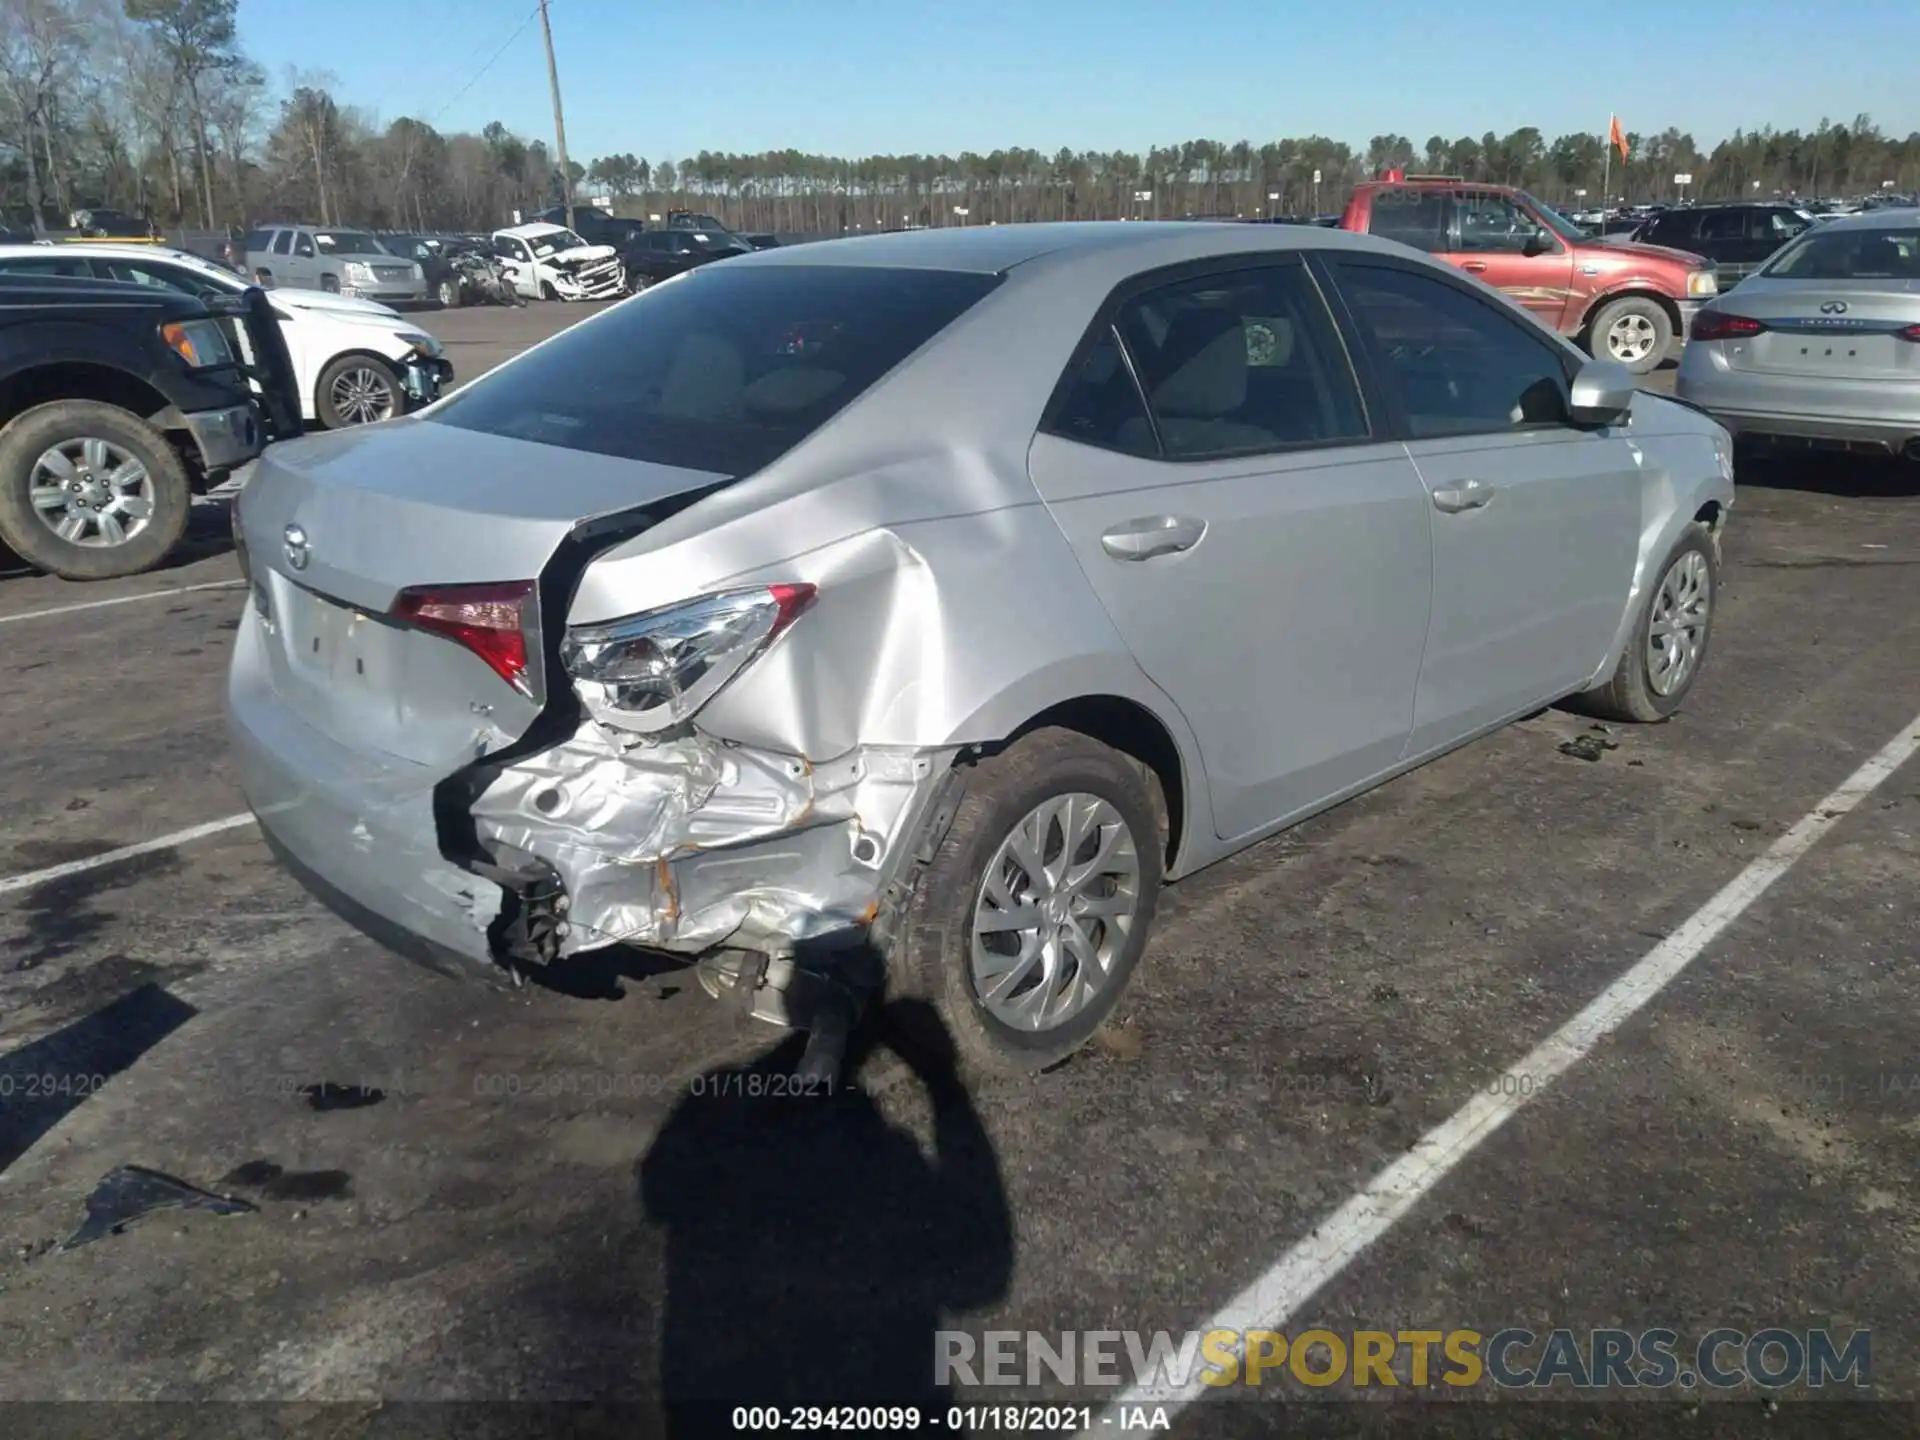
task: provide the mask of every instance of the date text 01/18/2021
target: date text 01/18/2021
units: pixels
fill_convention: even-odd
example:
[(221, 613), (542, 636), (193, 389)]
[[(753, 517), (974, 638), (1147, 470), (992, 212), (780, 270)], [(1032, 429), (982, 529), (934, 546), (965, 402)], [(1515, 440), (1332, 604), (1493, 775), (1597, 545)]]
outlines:
[[(1091, 1406), (1050, 1406), (1009, 1404), (953, 1406), (944, 1411), (925, 1411), (916, 1406), (738, 1406), (732, 1412), (732, 1428), (737, 1432), (910, 1432), (925, 1429), (963, 1435), (987, 1433), (1080, 1434), (1095, 1425), (1095, 1412)], [(1165, 1430), (1172, 1427), (1166, 1409), (1158, 1406), (1126, 1406), (1114, 1415), (1102, 1415), (1101, 1422), (1120, 1430)]]

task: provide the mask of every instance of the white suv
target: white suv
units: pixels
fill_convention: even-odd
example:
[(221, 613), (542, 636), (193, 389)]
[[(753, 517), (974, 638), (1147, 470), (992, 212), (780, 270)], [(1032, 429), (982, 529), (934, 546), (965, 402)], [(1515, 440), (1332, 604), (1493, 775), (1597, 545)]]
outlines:
[[(420, 361), (438, 373), (440, 389), (450, 386), (453, 376), (438, 341), (412, 321), (379, 303), (321, 292), (275, 289), (271, 298), (301, 386), (304, 421), (332, 428), (368, 423), (405, 413), (411, 406), (403, 378), (408, 363)], [(245, 278), (190, 252), (147, 245), (86, 243), (55, 246), (44, 244), (0, 244), (0, 273), (64, 276), (149, 284), (199, 295), (238, 293), (248, 287)]]

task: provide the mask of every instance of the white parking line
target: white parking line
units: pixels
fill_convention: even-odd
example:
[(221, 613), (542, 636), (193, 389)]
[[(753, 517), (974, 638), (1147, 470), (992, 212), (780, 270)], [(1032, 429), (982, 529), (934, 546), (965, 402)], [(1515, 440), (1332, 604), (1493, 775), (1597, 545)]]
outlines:
[(228, 581), (203, 583), (126, 596), (84, 602), (10, 615), (0, 615), (0, 624), (52, 617), (141, 601), (158, 599), (190, 593), (241, 587), (247, 582), (238, 579)]
[(218, 833), (254, 823), (255, 817), (250, 811), (207, 822), (163, 836), (81, 859), (10, 877), (0, 879), (0, 895), (30, 889), (46, 883), (107, 866), (135, 857), (180, 846)]
[[(1198, 1331), (1282, 1329), (1301, 1308), (1416, 1206), (1498, 1128), (1651, 1001), (1817, 842), (1836, 821), (1854, 809), (1920, 749), (1920, 716), (1912, 722), (1649, 953), (1620, 976), (1592, 1002), (1513, 1066), (1508, 1074), (1531, 1079), (1531, 1086), (1488, 1086), (1372, 1180), (1217, 1313), (1197, 1324)], [(1121, 1406), (1158, 1404), (1175, 1411), (1208, 1393), (1198, 1370), (1183, 1383), (1139, 1385), (1111, 1404), (1083, 1434), (1091, 1436), (1119, 1428)]]

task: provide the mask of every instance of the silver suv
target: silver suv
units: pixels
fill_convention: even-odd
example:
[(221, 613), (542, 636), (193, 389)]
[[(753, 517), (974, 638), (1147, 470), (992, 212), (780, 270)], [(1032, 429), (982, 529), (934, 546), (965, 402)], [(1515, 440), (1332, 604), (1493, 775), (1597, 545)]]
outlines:
[(425, 301), (428, 283), (419, 264), (386, 250), (373, 235), (347, 229), (298, 225), (268, 225), (250, 231), (243, 242), (248, 273), (269, 287), (313, 289), (376, 301)]

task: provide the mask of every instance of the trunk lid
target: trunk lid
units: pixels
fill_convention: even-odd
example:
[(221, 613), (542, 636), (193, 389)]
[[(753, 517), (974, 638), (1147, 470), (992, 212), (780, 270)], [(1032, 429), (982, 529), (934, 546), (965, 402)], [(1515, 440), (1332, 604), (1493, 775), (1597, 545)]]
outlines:
[(1818, 377), (1830, 380), (1920, 380), (1920, 343), (1900, 338), (1897, 332), (1920, 323), (1920, 280), (1779, 280), (1758, 276), (1747, 279), (1722, 309), (1763, 323), (1768, 328), (1756, 336), (1721, 343), (1729, 367), (1737, 371)]
[(523, 696), (460, 642), (390, 618), (402, 589), (537, 581), (579, 523), (634, 511), (723, 481), (718, 475), (568, 450), (407, 418), (272, 447), (264, 454), (237, 504), (275, 692), (308, 723), (342, 744), (452, 768), (520, 737), (538, 713), (544, 698), (539, 606), (528, 604), (531, 694)]

